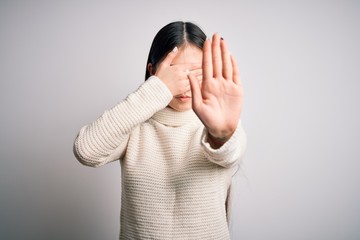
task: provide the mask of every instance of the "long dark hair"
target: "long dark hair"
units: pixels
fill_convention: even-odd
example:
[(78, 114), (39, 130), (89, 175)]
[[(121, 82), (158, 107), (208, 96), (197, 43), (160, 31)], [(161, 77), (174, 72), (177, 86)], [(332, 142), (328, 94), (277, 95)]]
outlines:
[(149, 62), (153, 67), (153, 71), (156, 71), (157, 64), (161, 62), (166, 55), (177, 46), (177, 48), (187, 43), (192, 44), (196, 46), (201, 49), (203, 49), (203, 45), (206, 39), (206, 35), (198, 26), (193, 23), (189, 22), (176, 21), (168, 24), (158, 31), (152, 43), (148, 57), (146, 68), (145, 80), (149, 78), (151, 75), (148, 68)]

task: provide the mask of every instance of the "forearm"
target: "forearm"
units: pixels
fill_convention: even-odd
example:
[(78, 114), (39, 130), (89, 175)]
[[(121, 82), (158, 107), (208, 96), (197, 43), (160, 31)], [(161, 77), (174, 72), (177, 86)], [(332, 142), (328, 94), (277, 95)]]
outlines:
[(236, 129), (230, 137), (226, 139), (221, 139), (213, 137), (205, 128), (202, 139), (202, 144), (206, 158), (210, 161), (215, 163), (224, 167), (231, 167), (239, 162), (243, 155), (245, 151), (247, 143), (247, 138), (246, 134), (241, 125), (240, 121)]
[(130, 133), (134, 127), (150, 118), (156, 112), (166, 107), (172, 97), (172, 95), (165, 85), (157, 78), (153, 77), (142, 84), (136, 91), (132, 93), (124, 100), (109, 110), (107, 110), (95, 121), (81, 129), (75, 140), (74, 147), (74, 153), (81, 163), (91, 166), (101, 166), (108, 162), (118, 159), (126, 148), (126, 143)]

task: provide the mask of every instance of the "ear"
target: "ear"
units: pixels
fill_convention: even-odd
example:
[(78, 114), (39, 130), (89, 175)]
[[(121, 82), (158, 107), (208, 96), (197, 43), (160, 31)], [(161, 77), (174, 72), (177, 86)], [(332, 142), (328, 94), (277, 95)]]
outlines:
[(152, 64), (150, 63), (149, 62), (147, 68), (150, 74), (150, 75), (154, 75), (155, 73), (155, 69), (154, 69)]

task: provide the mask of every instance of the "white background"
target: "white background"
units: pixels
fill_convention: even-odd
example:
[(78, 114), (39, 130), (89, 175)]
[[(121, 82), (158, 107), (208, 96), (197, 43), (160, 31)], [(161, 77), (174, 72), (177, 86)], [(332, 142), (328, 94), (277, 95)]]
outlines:
[(356, 1), (175, 1), (54, 1), (3, 1), (0, 4), (0, 103), (1, 110), (0, 141), (0, 239), (117, 239), (119, 228), (120, 194), (120, 167), (118, 161), (96, 169), (83, 166), (74, 158), (72, 151), (73, 140), (82, 126), (89, 123), (137, 88), (144, 80), (146, 60), (152, 39), (162, 26), (176, 20), (193, 21), (210, 36), (218, 31), (228, 43), (240, 66), (245, 93), (244, 108), (242, 114), (243, 125), (248, 135), (248, 147), (242, 168), (236, 179), (232, 231), (233, 239), (254, 240), (360, 239), (360, 138), (360, 76), (359, 72), (360, 54), (360, 3)]

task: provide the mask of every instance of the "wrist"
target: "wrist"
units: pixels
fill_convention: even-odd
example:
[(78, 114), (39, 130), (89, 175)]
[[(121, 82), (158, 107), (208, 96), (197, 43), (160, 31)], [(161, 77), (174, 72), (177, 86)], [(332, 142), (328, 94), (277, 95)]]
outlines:
[(212, 133), (209, 129), (208, 132), (208, 141), (211, 146), (212, 147), (216, 149), (217, 148), (219, 148), (226, 142), (230, 139), (235, 130), (233, 131), (224, 131), (220, 133)]
[(226, 142), (232, 135), (235, 131), (235, 129), (231, 129), (219, 131), (215, 131), (210, 129), (208, 129), (208, 134), (212, 136), (211, 137), (219, 141), (221, 141)]

